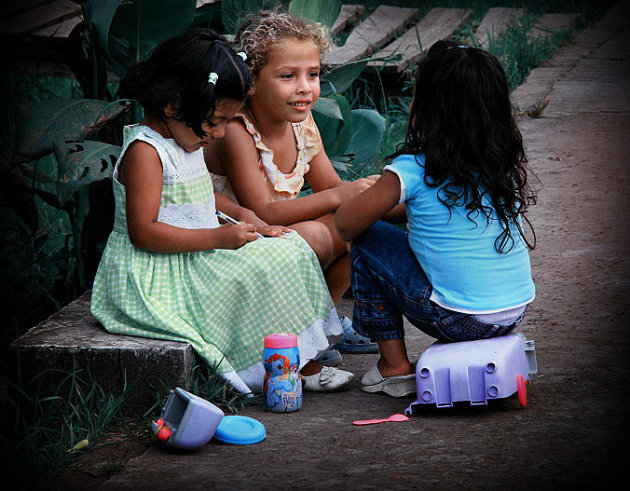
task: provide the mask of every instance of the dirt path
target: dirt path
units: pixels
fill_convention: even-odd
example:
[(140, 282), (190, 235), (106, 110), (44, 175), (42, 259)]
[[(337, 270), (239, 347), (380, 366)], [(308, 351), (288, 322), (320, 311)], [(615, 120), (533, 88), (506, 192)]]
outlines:
[[(266, 414), (259, 407), (245, 411), (265, 424), (268, 436), (264, 442), (250, 446), (233, 446), (211, 443), (191, 454), (176, 453), (155, 445), (127, 464), (123, 471), (107, 480), (99, 489), (272, 489), (282, 487), (313, 489), (436, 489), (467, 488), (558, 489), (603, 487), (611, 476), (621, 477), (630, 455), (625, 437), (629, 408), (628, 322), (625, 315), (630, 295), (630, 198), (630, 174), (627, 161), (630, 132), (630, 28), (623, 20), (630, 18), (630, 1), (615, 7), (596, 27), (586, 31), (556, 57), (556, 66), (565, 67), (546, 80), (549, 103), (541, 119), (519, 118), (532, 167), (540, 181), (539, 203), (530, 215), (538, 234), (538, 248), (531, 254), (538, 295), (520, 332), (536, 342), (539, 372), (529, 385), (528, 404), (523, 410), (513, 398), (485, 407), (460, 406), (453, 409), (424, 409), (406, 423), (353, 427), (352, 420), (387, 416), (405, 408), (413, 399), (400, 400), (362, 393), (357, 386), (340, 394), (306, 395), (303, 410), (291, 415)], [(344, 367), (362, 375), (376, 360), (376, 355), (344, 356)], [(409, 349), (417, 357), (431, 340), (409, 327)], [(340, 310), (349, 314), (351, 305), (345, 301)]]

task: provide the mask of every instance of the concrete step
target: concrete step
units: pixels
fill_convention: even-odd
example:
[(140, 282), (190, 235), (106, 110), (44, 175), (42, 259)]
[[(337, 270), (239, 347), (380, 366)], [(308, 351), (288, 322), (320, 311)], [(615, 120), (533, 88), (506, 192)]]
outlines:
[(496, 38), (503, 34), (514, 20), (524, 16), (524, 10), (520, 8), (493, 7), (488, 10), (475, 32), (475, 36), (479, 41), (484, 50), (488, 48), (489, 40)]
[(533, 38), (539, 38), (544, 37), (556, 32), (569, 29), (577, 18), (577, 14), (549, 13), (539, 17), (529, 34)]
[(334, 48), (325, 56), (324, 63), (332, 65), (339, 65), (360, 59), (368, 56), (382, 47), (403, 31), (405, 27), (418, 17), (418, 9), (399, 8), (381, 5), (356, 27), (347, 38), (345, 44)]
[(472, 10), (436, 7), (431, 10), (421, 21), (411, 27), (402, 35), (374, 55), (377, 59), (397, 54), (402, 54), (401, 60), (394, 63), (386, 63), (378, 61), (368, 63), (368, 68), (373, 70), (382, 67), (384, 73), (399, 73), (420, 60), (422, 50), (427, 50), (438, 40), (450, 38), (456, 30), (472, 16)]
[[(83, 21), (83, 17), (80, 3), (73, 0), (23, 0), (19, 2), (6, 2), (2, 7), (3, 17), (0, 21), (0, 33), (10, 35), (31, 35), (42, 38), (60, 38), (64, 39), (68, 37), (76, 25)], [(195, 8), (199, 9), (218, 0), (197, 0)]]
[(152, 407), (167, 390), (177, 387), (188, 388), (194, 354), (191, 346), (185, 343), (111, 334), (106, 331), (90, 313), (90, 292), (87, 292), (55, 314), (31, 329), (12, 345), (10, 355), (20, 361), (22, 381), (28, 382), (41, 375), (40, 397), (54, 394), (62, 381), (75, 369), (83, 380), (90, 380), (90, 376), (105, 392), (116, 395), (121, 394), (126, 383), (128, 388), (123, 409), (124, 414), (142, 414)]
[(365, 8), (361, 5), (342, 5), (338, 18), (329, 31), (333, 34), (338, 34), (346, 30), (351, 26), (355, 25), (363, 14)]

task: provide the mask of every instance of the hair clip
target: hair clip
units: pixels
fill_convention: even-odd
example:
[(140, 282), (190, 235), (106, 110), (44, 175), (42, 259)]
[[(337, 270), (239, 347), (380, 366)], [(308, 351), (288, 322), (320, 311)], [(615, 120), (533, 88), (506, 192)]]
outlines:
[(218, 74), (214, 72), (211, 72), (208, 77), (208, 83), (214, 84), (215, 86), (218, 79)]
[(239, 51), (241, 52), (237, 52), (237, 55), (241, 57), (243, 61), (245, 61), (247, 60), (247, 56), (245, 52), (243, 51)]
[(447, 47), (447, 50), (449, 50), (455, 47), (458, 48), (466, 49), (470, 47), (469, 46), (463, 45), (459, 44), (461, 45), (451, 46)]

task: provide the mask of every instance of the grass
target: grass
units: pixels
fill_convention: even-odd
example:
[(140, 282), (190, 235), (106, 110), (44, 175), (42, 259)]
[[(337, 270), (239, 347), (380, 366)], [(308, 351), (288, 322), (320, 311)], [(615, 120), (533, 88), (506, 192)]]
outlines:
[(97, 445), (98, 440), (114, 428), (124, 424), (119, 414), (125, 394), (115, 396), (105, 393), (87, 372), (78, 370), (64, 374), (63, 380), (52, 394), (44, 393), (44, 380), (54, 370), (46, 370), (30, 381), (5, 381), (3, 387), (0, 447), (0, 465), (4, 476), (10, 476), (23, 489), (33, 489), (54, 478), (56, 474), (73, 462), (80, 454)]
[[(52, 481), (62, 471), (72, 464), (84, 453), (107, 446), (118, 445), (119, 437), (112, 443), (105, 443), (113, 433), (120, 433), (144, 440), (151, 440), (150, 423), (158, 417), (171, 388), (164, 386), (157, 391), (155, 404), (137, 418), (121, 417), (121, 410), (128, 390), (126, 386), (120, 395), (109, 394), (99, 386), (90, 371), (75, 369), (69, 372), (51, 369), (43, 371), (31, 380), (5, 380), (0, 385), (0, 471), (20, 485), (18, 489), (42, 489), (44, 483)], [(215, 404), (227, 413), (236, 413), (246, 405), (262, 405), (261, 396), (254, 394), (246, 395), (238, 392), (217, 375), (214, 369), (203, 364), (195, 364), (190, 375), (191, 385), (189, 391)], [(104, 467), (106, 475), (114, 475), (124, 468), (125, 462), (116, 455), (110, 454)], [(50, 394), (48, 378), (63, 379)]]
[(254, 405), (262, 405), (262, 397), (258, 394), (243, 394), (237, 391), (233, 388), (222, 378), (218, 376), (213, 368), (203, 364), (198, 364), (193, 367), (191, 375), (191, 385), (190, 392), (211, 402), (218, 406), (225, 412), (236, 413), (245, 406)]

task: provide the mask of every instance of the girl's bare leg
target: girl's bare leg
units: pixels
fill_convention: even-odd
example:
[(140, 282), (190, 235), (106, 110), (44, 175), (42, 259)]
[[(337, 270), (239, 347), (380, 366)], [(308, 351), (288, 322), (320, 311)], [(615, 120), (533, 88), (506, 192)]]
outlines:
[(322, 268), (325, 268), (333, 259), (332, 257), (334, 248), (333, 239), (327, 227), (323, 224), (317, 221), (304, 221), (288, 226), (299, 233), (308, 243), (315, 253)]
[(349, 244), (339, 237), (334, 224), (334, 215), (330, 213), (316, 220), (296, 223), (290, 226), (299, 233), (309, 244), (317, 256), (324, 273), (325, 280), (334, 303), (336, 306), (350, 285), (350, 263)]
[(343, 295), (350, 286), (350, 254), (346, 252), (338, 258), (324, 270), (324, 276), (331, 296), (335, 305), (340, 301)]
[(316, 220), (326, 226), (332, 239), (332, 260), (325, 266), (323, 266), (325, 279), (334, 302), (336, 306), (350, 285), (350, 244), (342, 239), (338, 234), (335, 226), (333, 213), (330, 213)]
[(377, 341), (380, 351), (380, 358), (377, 364), (378, 369), (382, 377), (386, 377), (402, 375), (406, 375), (414, 373), (412, 365), (408, 358), (404, 338), (399, 339), (387, 340), (381, 340)]
[(312, 361), (307, 362), (304, 366), (300, 371), (300, 374), (305, 376), (312, 375), (321, 371), (323, 366), (322, 364), (314, 360), (310, 360)]

